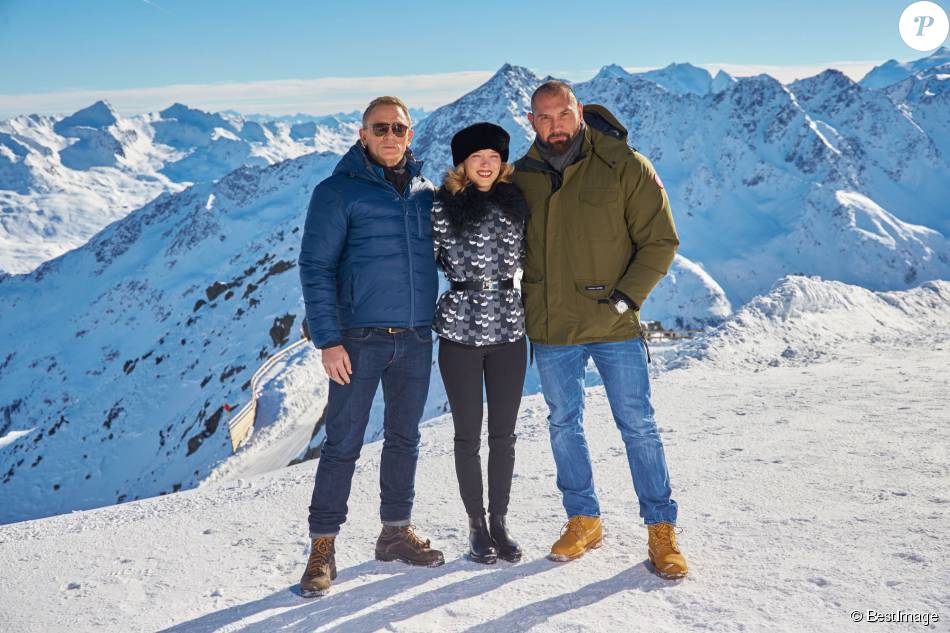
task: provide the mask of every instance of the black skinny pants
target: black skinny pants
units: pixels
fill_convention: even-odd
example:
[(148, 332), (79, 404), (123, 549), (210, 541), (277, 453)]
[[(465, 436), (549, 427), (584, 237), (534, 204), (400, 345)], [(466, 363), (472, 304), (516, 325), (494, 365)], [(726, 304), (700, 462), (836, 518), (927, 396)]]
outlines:
[(468, 516), (481, 516), (484, 512), (480, 450), (483, 406), (483, 383), (488, 407), (489, 455), (488, 459), (489, 513), (503, 515), (507, 514), (515, 455), (515, 427), (523, 389), (527, 361), (525, 337), (515, 342), (481, 346), (465, 345), (442, 338), (439, 342), (439, 365), (452, 413), (455, 428), (454, 451), (456, 470), (462, 499)]

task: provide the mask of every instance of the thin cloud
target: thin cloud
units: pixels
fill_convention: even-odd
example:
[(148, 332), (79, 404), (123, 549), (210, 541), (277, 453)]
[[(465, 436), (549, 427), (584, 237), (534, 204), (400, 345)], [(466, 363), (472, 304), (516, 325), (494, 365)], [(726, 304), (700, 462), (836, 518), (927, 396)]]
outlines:
[[(107, 100), (122, 114), (131, 115), (158, 111), (176, 102), (211, 111), (234, 110), (244, 113), (289, 114), (328, 114), (362, 109), (371, 99), (382, 94), (397, 94), (414, 107), (432, 109), (453, 101), (489, 79), (493, 71), (460, 71), (462, 72), (400, 76), (338, 77), (197, 84), (182, 84), (113, 90), (79, 90), (43, 93), (0, 95), (0, 120), (21, 114), (69, 114), (101, 99)], [(873, 61), (840, 61), (814, 65), (767, 65), (720, 63), (695, 64), (714, 74), (721, 69), (737, 78), (766, 73), (785, 83), (817, 74), (829, 68), (836, 68), (857, 82), (879, 62)], [(556, 71), (553, 75), (574, 81), (589, 80), (597, 71)], [(655, 69), (646, 67), (624, 67), (629, 72), (641, 72)]]
[(151, 6), (169, 15), (171, 15), (169, 12), (159, 5), (151, 0), (142, 0), (143, 3), (147, 5)]
[(11, 95), (0, 95), (0, 118), (30, 113), (43, 114), (68, 114), (101, 99), (108, 100), (121, 114), (130, 115), (161, 110), (175, 102), (181, 102), (190, 106), (215, 111), (231, 109), (246, 113), (264, 113), (277, 115), (298, 113), (325, 114), (361, 109), (373, 98), (382, 94), (397, 94), (413, 107), (431, 109), (453, 101), (492, 77), (492, 71), (462, 71), (464, 72), (402, 76), (340, 77), (201, 84), (182, 84), (114, 90), (82, 90)]

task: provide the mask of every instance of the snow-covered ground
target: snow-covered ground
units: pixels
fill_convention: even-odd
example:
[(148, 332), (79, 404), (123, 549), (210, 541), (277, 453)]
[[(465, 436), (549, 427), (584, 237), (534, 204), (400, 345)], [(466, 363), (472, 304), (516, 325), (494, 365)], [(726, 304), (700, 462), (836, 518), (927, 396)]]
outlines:
[[(308, 553), (306, 519), (314, 462), (155, 498), (0, 527), (0, 616), (4, 631), (407, 631), (837, 631), (851, 629), (851, 611), (939, 613), (934, 630), (946, 630), (950, 619), (950, 427), (947, 423), (950, 354), (949, 283), (935, 282), (906, 292), (876, 293), (808, 278), (790, 278), (709, 334), (679, 352), (690, 360), (658, 374), (652, 388), (683, 530), (679, 538), (692, 570), (680, 583), (660, 580), (645, 568), (645, 539), (622, 447), (602, 387), (589, 387), (586, 423), (607, 533), (606, 546), (573, 563), (555, 564), (543, 558), (564, 521), (548, 441), (543, 398), (531, 395), (522, 402), (510, 524), (528, 552), (521, 564), (485, 566), (465, 561), (465, 518), (455, 482), (450, 417), (435, 417), (423, 431), (414, 521), (446, 554), (446, 566), (423, 570), (372, 560), (377, 531), (379, 443), (367, 444), (356, 471), (348, 520), (338, 540), (339, 576), (330, 595), (308, 602), (294, 592)], [(873, 331), (858, 316), (882, 302), (909, 316), (903, 320), (877, 306), (882, 330)], [(911, 625), (876, 624), (873, 630), (907, 630)], [(793, 355), (765, 340), (782, 341)]]

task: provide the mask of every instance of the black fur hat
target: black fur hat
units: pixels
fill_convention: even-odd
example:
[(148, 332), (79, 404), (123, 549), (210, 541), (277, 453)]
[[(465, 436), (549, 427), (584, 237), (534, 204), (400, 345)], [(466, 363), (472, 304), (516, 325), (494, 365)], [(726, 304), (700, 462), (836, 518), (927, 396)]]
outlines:
[(457, 166), (463, 162), (474, 152), (485, 149), (496, 150), (501, 156), (502, 162), (507, 162), (509, 154), (509, 134), (500, 126), (486, 122), (480, 122), (467, 127), (461, 130), (454, 135), (451, 141), (453, 164)]

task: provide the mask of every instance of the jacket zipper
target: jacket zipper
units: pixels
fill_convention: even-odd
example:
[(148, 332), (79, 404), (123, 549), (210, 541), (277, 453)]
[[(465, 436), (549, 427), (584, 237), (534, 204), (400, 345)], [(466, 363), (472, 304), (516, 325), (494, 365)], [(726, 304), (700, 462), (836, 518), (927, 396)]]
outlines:
[[(409, 327), (414, 327), (415, 316), (415, 306), (414, 273), (412, 261), (411, 239), (409, 221), (408, 197), (402, 192), (398, 191), (395, 186), (383, 177), (381, 179), (385, 186), (394, 191), (395, 191), (402, 204), (404, 220), (404, 230), (407, 247), (407, 255), (409, 271), (410, 301), (410, 312)], [(417, 228), (421, 238), (421, 218), (416, 204), (417, 214)], [(409, 180), (406, 186), (411, 193), (411, 176)]]
[(414, 274), (412, 260), (411, 241), (410, 236), (409, 217), (409, 211), (407, 205), (407, 201), (403, 198), (404, 220), (405, 233), (407, 248), (407, 255), (409, 267), (410, 306), (410, 310), (409, 327), (414, 327), (414, 306), (415, 302), (414, 281)]
[[(405, 190), (401, 192), (397, 190), (392, 184), (386, 181), (396, 193), (402, 204), (404, 220), (404, 230), (407, 247), (407, 257), (409, 273), (410, 303), (409, 321), (408, 326), (414, 328), (415, 320), (415, 302), (414, 275), (409, 216), (408, 197)], [(421, 220), (419, 220), (418, 207), (417, 208), (417, 219), (418, 231), (421, 238)], [(406, 188), (411, 192), (411, 177), (410, 181), (406, 183)]]
[[(547, 197), (543, 229), (544, 239), (543, 274), (544, 300), (546, 312), (545, 327), (545, 342), (550, 343), (550, 312), (548, 289), (549, 285), (548, 254), (549, 248), (548, 241), (548, 225), (551, 212), (551, 201), (561, 184), (561, 175), (554, 170), (549, 168), (547, 164), (532, 158), (526, 157), (519, 161), (523, 170), (549, 174), (551, 181), (551, 194)], [(531, 361), (533, 361), (533, 348)]]
[(543, 276), (544, 298), (546, 311), (545, 326), (545, 342), (550, 344), (550, 331), (551, 309), (549, 303), (548, 290), (550, 283), (548, 264), (549, 243), (548, 232), (549, 219), (551, 212), (551, 202), (555, 193), (554, 190), (548, 198), (544, 224), (544, 265)]
[(423, 236), (421, 225), (421, 215), (418, 200), (414, 200), (413, 204), (415, 211), (417, 223), (417, 235), (420, 240)]

